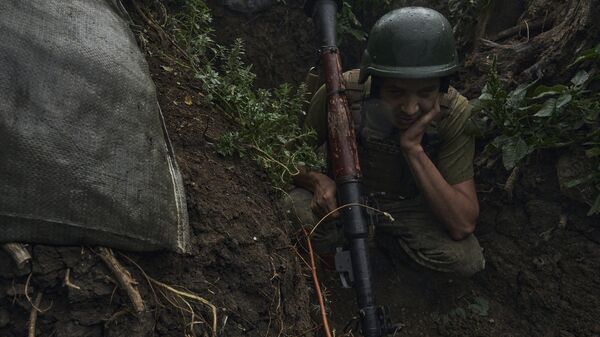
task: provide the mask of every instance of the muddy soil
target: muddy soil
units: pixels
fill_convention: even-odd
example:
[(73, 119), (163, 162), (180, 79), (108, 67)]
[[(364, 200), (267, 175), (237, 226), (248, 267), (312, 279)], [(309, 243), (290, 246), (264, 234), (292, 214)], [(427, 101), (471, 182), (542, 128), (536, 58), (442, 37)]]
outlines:
[(216, 40), (227, 45), (240, 38), (245, 42), (247, 63), (253, 65), (253, 70), (257, 75), (256, 86), (265, 88), (269, 88), (285, 83), (299, 84), (305, 79), (307, 68), (313, 65), (318, 58), (316, 41), (313, 37), (314, 33), (313, 23), (303, 12), (303, 0), (297, 0), (279, 1), (273, 6), (267, 10), (252, 14), (245, 14), (229, 10), (221, 5), (221, 1), (210, 0), (205, 2), (211, 7), (214, 23)]
[[(212, 336), (212, 313), (207, 306), (192, 302), (186, 303), (155, 286), (150, 287), (141, 270), (151, 277), (175, 288), (202, 297), (217, 307), (216, 333), (220, 336), (298, 336), (314, 327), (309, 317), (308, 289), (282, 224), (283, 219), (273, 206), (276, 198), (265, 177), (248, 158), (223, 158), (216, 153), (213, 143), (224, 131), (232, 128), (221, 115), (201, 104), (198, 82), (171, 60), (158, 57), (156, 53), (146, 53), (151, 73), (156, 85), (158, 97), (183, 176), (192, 230), (193, 251), (186, 256), (163, 252), (145, 254), (120, 252), (116, 256), (138, 282), (141, 294), (151, 313), (141, 325), (135, 316), (129, 298), (116, 284), (114, 277), (99, 258), (94, 247), (55, 247), (40, 245), (28, 245), (34, 259), (30, 268), (18, 271), (4, 251), (0, 251), (0, 337), (27, 336), (32, 301), (39, 292), (43, 294), (36, 326), (37, 336)], [(132, 8), (128, 8), (138, 27), (144, 27)], [(163, 48), (150, 41), (149, 49)], [(193, 102), (184, 103), (189, 96)]]

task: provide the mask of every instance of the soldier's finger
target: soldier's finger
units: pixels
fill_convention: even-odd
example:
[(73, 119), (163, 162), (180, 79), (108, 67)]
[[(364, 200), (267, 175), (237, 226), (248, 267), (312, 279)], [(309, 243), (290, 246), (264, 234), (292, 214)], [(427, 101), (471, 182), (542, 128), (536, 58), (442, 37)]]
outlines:
[(319, 216), (320, 216), (323, 214), (323, 210), (319, 205), (317, 201), (313, 198), (310, 206), (313, 213)]
[[(328, 202), (327, 207), (329, 213), (337, 208), (337, 202), (335, 198), (332, 198), (328, 200)], [(338, 218), (340, 214), (339, 211), (336, 211), (330, 215), (333, 218)]]

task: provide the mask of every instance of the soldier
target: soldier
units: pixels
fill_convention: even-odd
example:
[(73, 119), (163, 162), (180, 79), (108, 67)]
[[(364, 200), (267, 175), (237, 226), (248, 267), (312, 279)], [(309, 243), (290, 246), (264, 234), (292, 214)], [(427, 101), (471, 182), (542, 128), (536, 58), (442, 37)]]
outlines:
[[(354, 119), (364, 188), (372, 206), (392, 214), (394, 221), (373, 215), (376, 242), (387, 251), (407, 256), (418, 264), (432, 270), (469, 276), (485, 268), (481, 247), (473, 234), (479, 212), (473, 172), (474, 138), (470, 130), (469, 120), (471, 109), (466, 98), (449, 85), (449, 77), (457, 71), (458, 63), (451, 25), (443, 15), (432, 9), (415, 7), (396, 9), (381, 17), (372, 28), (360, 68), (344, 73), (347, 99)], [(301, 224), (314, 224), (323, 216), (337, 207), (335, 182), (326, 173), (304, 170), (293, 179), (297, 188), (290, 192), (287, 206)], [(317, 146), (323, 145), (327, 138), (327, 94), (323, 85), (313, 97), (304, 125), (317, 131)], [(336, 220), (320, 224), (313, 237), (314, 246), (322, 257), (335, 252), (335, 247), (343, 244), (343, 233)]]

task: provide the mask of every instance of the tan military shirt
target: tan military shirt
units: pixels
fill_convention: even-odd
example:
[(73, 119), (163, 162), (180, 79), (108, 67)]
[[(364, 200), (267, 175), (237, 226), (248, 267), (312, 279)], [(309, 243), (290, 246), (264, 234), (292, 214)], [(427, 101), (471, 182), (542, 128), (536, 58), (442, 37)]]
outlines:
[[(468, 104), (468, 100), (451, 87), (448, 92), (442, 96), (440, 103), (442, 111), (439, 118), (431, 124), (430, 130), (425, 137), (430, 144), (423, 144), (430, 157), (448, 183), (452, 185), (473, 179), (474, 136), (469, 131), (469, 119), (471, 115), (471, 108)], [(363, 182), (368, 193), (382, 193), (403, 198), (413, 198), (419, 194), (408, 166), (400, 150), (398, 129), (396, 132), (384, 138), (370, 137), (358, 141), (359, 158), (363, 174)], [(361, 124), (359, 116), (364, 116), (370, 112), (364, 109), (364, 101), (369, 97), (370, 89), (370, 80), (362, 84), (358, 83), (358, 70), (352, 70), (344, 73), (348, 101), (356, 126)], [(323, 85), (313, 97), (304, 123), (306, 127), (314, 128), (317, 133), (317, 146), (324, 144), (327, 139), (327, 103), (325, 89)], [(362, 132), (357, 128), (357, 135)]]

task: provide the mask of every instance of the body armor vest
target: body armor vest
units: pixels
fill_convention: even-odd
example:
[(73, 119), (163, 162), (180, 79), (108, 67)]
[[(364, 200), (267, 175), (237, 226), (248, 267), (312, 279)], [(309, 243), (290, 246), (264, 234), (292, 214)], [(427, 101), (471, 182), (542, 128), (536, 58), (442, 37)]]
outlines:
[[(357, 136), (358, 154), (363, 176), (363, 184), (367, 195), (372, 195), (385, 200), (411, 199), (417, 197), (419, 192), (409, 167), (402, 153), (399, 142), (399, 129), (391, 128), (387, 134), (376, 134), (367, 129), (366, 116), (374, 106), (369, 103), (370, 98), (366, 88), (370, 87), (369, 80), (364, 84), (358, 84), (358, 71), (351, 71), (346, 74), (346, 95), (354, 123), (355, 131)], [(437, 129), (438, 120), (432, 123), (424, 135), (422, 145), (431, 160), (436, 163), (439, 140)], [(441, 104), (440, 118), (444, 118), (448, 112), (447, 106)]]

